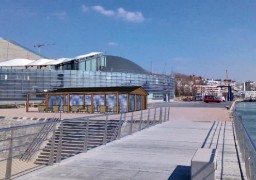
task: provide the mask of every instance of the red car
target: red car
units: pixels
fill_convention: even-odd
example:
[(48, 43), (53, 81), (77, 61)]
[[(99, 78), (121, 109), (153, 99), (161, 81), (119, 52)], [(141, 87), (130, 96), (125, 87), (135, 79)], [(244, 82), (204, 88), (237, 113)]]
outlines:
[(219, 103), (223, 101), (219, 98), (215, 96), (211, 96), (210, 94), (210, 96), (208, 95), (204, 97), (204, 101), (205, 103), (214, 102)]

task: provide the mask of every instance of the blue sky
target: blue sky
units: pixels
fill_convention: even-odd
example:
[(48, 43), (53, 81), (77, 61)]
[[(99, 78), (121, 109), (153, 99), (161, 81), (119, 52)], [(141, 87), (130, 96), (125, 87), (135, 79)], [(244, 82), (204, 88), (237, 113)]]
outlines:
[(131, 60), (148, 70), (152, 68), (153, 72), (165, 73), (178, 72), (190, 75), (194, 74), (209, 78), (225, 78), (225, 73), (227, 69), (229, 77), (237, 81), (256, 80), (256, 60), (256, 1), (249, 0), (137, 0), (25, 0), (1, 0), (0, 11), (0, 37), (15, 41), (35, 51), (34, 45), (44, 43), (49, 45), (41, 48), (41, 53), (50, 58), (73, 57), (95, 51), (105, 52), (109, 54), (123, 57)]

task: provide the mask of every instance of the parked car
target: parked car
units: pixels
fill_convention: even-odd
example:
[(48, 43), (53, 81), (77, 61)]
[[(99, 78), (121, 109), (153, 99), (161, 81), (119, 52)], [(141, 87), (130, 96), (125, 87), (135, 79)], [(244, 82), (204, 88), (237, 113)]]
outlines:
[(219, 98), (215, 96), (210, 95), (206, 95), (204, 98), (204, 102), (206, 103), (213, 102), (218, 103), (222, 102), (222, 99)]

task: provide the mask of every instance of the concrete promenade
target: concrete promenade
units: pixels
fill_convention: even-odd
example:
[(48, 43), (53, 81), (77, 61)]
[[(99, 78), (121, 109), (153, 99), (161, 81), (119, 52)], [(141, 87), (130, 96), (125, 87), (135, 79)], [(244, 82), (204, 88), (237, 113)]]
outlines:
[(19, 179), (38, 180), (47, 180), (98, 179), (112, 179), (135, 179), (142, 180), (140, 179), (164, 180), (169, 179), (173, 180), (186, 179), (190, 179), (190, 166), (192, 158), (197, 149), (202, 147), (207, 148), (218, 148), (217, 166), (216, 179), (241, 179), (241, 176), (239, 167), (233, 134), (232, 123), (227, 110), (223, 108), (172, 108), (169, 121), (144, 130), (89, 151), (75, 156), (51, 167), (49, 166), (19, 178)]

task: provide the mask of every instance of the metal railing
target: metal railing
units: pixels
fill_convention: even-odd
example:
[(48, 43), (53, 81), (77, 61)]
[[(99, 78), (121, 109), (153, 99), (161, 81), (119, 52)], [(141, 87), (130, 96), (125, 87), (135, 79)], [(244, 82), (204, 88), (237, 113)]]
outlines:
[(246, 175), (246, 177), (250, 180), (255, 180), (256, 178), (256, 146), (249, 133), (245, 127), (245, 125), (241, 115), (238, 113), (234, 113), (233, 117), (234, 119), (235, 132), (237, 141), (239, 146), (239, 149), (241, 153), (243, 162), (245, 163)]
[(52, 130), (53, 126), (53, 123), (48, 124), (44, 125), (40, 131), (34, 139), (30, 144), (29, 146), (23, 154), (21, 155), (20, 160), (27, 161), (29, 161), (32, 157), (34, 153), (32, 152), (36, 152), (35, 151), (40, 148), (39, 147), (47, 138), (47, 137)]
[(90, 116), (80, 118), (60, 120), (55, 120), (26, 125), (9, 127), (0, 129), (0, 179), (4, 179), (8, 180), (24, 174), (36, 169), (41, 168), (47, 165), (52, 165), (61, 161), (62, 160), (95, 147), (106, 144), (112, 141), (142, 130), (149, 127), (169, 120), (170, 116), (170, 107), (159, 107), (150, 109), (126, 113), (116, 114), (110, 114)]

